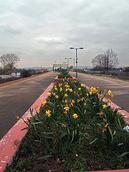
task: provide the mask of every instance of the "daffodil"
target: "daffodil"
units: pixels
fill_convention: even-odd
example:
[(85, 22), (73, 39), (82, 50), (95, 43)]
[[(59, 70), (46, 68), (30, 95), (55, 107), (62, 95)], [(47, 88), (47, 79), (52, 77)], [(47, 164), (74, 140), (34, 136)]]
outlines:
[(108, 106), (105, 104), (102, 105), (103, 109), (106, 109)]
[(85, 87), (85, 84), (81, 84), (81, 87)]
[(64, 108), (65, 111), (69, 111), (69, 106), (67, 104)]
[(60, 97), (57, 95), (55, 95), (55, 98), (58, 99)]
[(68, 93), (67, 95), (65, 92), (64, 97), (68, 97)]
[(44, 105), (48, 102), (46, 100), (42, 103)]
[(79, 116), (75, 113), (72, 115), (73, 119), (75, 119), (76, 120)]
[(73, 92), (73, 90), (71, 89), (68, 90), (71, 92)]
[(58, 90), (56, 86), (53, 88), (57, 91)]
[(97, 89), (95, 87), (91, 87), (89, 90), (89, 94), (91, 95), (97, 93)]
[(112, 91), (110, 90), (109, 89), (107, 93), (110, 97), (112, 95)]
[(90, 90), (89, 94), (92, 95), (92, 92)]
[(60, 92), (62, 92), (63, 88), (62, 90), (62, 86), (60, 89)]
[(64, 111), (64, 114), (67, 115), (67, 111)]
[(72, 100), (73, 105), (75, 102), (75, 100)]
[(53, 92), (52, 94), (55, 96), (57, 95)]
[(51, 96), (51, 94), (52, 93), (48, 92), (48, 96)]
[(62, 123), (61, 126), (63, 128), (67, 127), (66, 126), (66, 125)]
[(59, 87), (63, 86), (62, 85), (62, 83), (59, 83)]
[(46, 114), (47, 117), (50, 117), (52, 115), (50, 110), (47, 110), (45, 114)]

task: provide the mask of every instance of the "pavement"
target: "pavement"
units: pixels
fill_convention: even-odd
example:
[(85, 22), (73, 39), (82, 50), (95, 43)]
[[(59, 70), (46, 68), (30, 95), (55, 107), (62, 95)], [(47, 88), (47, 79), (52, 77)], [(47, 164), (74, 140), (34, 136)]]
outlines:
[[(129, 112), (129, 81), (126, 80), (126, 81), (118, 79), (105, 76), (99, 76), (88, 74), (79, 73), (78, 76), (79, 81), (81, 81), (82, 82), (88, 86), (92, 86), (99, 87), (103, 89), (108, 89), (112, 90), (114, 96), (112, 100), (112, 101), (118, 105), (123, 109)], [(75, 76), (75, 73), (72, 73), (73, 76)]]
[(9, 83), (0, 87), (0, 138), (2, 138), (7, 132), (15, 123), (17, 120), (17, 118), (15, 117), (19, 116), (21, 117), (26, 111), (35, 101), (43, 92), (53, 80), (57, 74), (52, 72), (48, 72), (41, 75), (36, 76), (31, 78), (27, 78), (27, 79), (14, 82), (9, 84)]

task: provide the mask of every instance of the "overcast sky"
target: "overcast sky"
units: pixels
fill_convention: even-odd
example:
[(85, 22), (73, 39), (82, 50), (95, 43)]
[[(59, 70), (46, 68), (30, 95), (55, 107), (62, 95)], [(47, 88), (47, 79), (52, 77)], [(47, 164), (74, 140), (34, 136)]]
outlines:
[[(4, 53), (8, 53), (12, 52), (17, 54), (20, 58), (19, 66), (25, 67), (36, 66), (50, 66), (54, 63), (60, 63), (64, 61), (65, 57), (74, 57), (75, 53), (74, 51), (69, 49), (70, 46), (79, 47), (83, 47), (86, 49), (78, 51), (79, 60), (79, 64), (88, 66), (91, 65), (91, 61), (96, 55), (105, 51), (109, 48), (112, 48), (118, 55), (119, 60), (122, 65), (129, 65), (129, 0), (0, 0), (0, 56)], [(73, 62), (71, 60), (71, 65)]]

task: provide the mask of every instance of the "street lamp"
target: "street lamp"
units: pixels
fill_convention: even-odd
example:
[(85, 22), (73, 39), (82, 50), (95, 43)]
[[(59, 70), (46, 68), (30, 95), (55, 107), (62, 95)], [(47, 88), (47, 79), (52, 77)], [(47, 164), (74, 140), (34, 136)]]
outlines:
[(75, 50), (75, 54), (76, 52), (75, 57), (76, 69), (76, 79), (78, 75), (77, 72), (78, 60), (78, 53), (77, 55), (78, 49), (85, 49), (83, 47), (77, 48), (71, 47), (69, 48)]
[(68, 71), (69, 61), (71, 59), (73, 58), (65, 58), (67, 61), (67, 69)]

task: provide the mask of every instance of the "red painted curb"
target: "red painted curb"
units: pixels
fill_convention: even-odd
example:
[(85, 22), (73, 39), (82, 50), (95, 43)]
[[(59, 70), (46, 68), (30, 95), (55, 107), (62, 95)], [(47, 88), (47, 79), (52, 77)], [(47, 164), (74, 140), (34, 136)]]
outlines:
[[(26, 134), (27, 132), (27, 130), (22, 130), (27, 127), (26, 123), (23, 121), (27, 121), (27, 119), (30, 119), (32, 115), (35, 115), (39, 110), (44, 101), (46, 100), (48, 96), (48, 92), (52, 90), (53, 86), (53, 83), (51, 83), (48, 87), (43, 93), (33, 104), (25, 113), (22, 117), (22, 119), (19, 119), (16, 123), (8, 132), (0, 141), (0, 172), (3, 172), (8, 164), (10, 164), (18, 149), (20, 145), (22, 140)], [(30, 110), (32, 110), (33, 114), (31, 114)]]
[(60, 81), (65, 80), (63, 81), (70, 80), (76, 80), (78, 79), (72, 76), (71, 78), (58, 78), (58, 76), (53, 80), (56, 81)]

